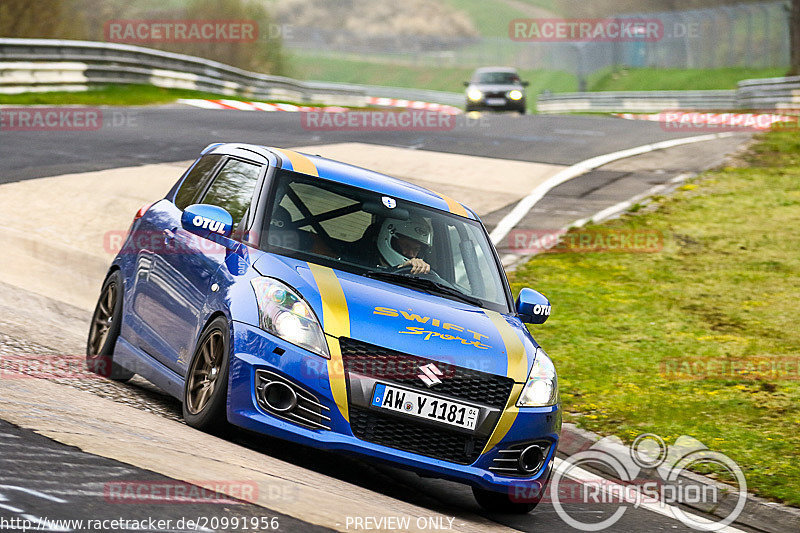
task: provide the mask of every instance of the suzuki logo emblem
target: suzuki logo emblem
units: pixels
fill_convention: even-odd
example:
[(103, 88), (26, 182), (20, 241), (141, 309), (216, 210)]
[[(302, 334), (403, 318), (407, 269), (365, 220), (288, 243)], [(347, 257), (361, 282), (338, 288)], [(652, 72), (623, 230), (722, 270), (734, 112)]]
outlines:
[(442, 383), (438, 377), (443, 375), (441, 371), (432, 363), (419, 367), (422, 373), (417, 376), (423, 381), (427, 387), (431, 387), (438, 384)]

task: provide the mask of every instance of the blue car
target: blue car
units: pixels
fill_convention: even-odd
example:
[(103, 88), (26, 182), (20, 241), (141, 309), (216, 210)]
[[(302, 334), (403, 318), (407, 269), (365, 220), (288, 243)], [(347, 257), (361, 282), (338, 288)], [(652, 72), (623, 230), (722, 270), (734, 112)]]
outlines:
[(550, 302), (535, 290), (523, 289), (515, 303), (497, 253), (476, 213), (448, 197), (370, 170), (288, 150), (241, 144), (211, 144), (162, 200), (139, 210), (102, 287), (87, 341), (87, 366), (93, 371), (119, 381), (139, 374), (182, 402), (185, 422), (201, 431), (218, 432), (229, 424), (296, 443), (339, 452), (470, 485), (479, 504), (496, 512), (528, 512), (538, 503), (549, 479), (562, 425), (555, 366), (524, 325), (544, 323), (550, 313)]

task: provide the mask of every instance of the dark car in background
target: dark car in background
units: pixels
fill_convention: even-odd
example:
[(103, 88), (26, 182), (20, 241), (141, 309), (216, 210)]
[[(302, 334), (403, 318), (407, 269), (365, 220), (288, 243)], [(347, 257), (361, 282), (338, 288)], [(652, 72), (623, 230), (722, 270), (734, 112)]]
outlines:
[(500, 111), (514, 111), (524, 114), (526, 110), (526, 99), (525, 88), (530, 84), (526, 81), (522, 81), (516, 69), (509, 67), (484, 67), (476, 70), (473, 74), (470, 81), (465, 82), (466, 90), (466, 112), (483, 110)]

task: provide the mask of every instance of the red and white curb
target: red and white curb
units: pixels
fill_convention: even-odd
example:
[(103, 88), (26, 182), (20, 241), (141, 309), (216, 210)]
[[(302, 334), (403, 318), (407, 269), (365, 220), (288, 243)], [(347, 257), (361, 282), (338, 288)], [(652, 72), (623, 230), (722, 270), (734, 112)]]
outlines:
[(309, 106), (299, 106), (291, 104), (281, 103), (276, 103), (254, 102), (223, 99), (216, 100), (204, 99), (178, 99), (178, 103), (206, 109), (242, 110), (243, 111), (261, 111), (272, 112), (276, 111), (293, 112), (313, 111), (336, 112), (347, 112), (347, 108), (336, 106), (317, 107)]
[[(178, 99), (178, 103), (206, 109), (217, 109), (251, 111), (264, 111), (271, 112), (275, 111), (296, 112), (318, 111), (334, 113), (347, 112), (348, 108), (333, 106), (318, 107), (312, 106), (300, 106), (283, 103), (271, 103), (233, 100), (225, 99), (214, 100), (208, 99)], [(417, 110), (435, 111), (440, 113), (454, 115), (463, 113), (460, 109), (452, 106), (427, 102), (373, 97), (367, 98), (367, 104), (373, 106)]]
[(436, 111), (447, 114), (460, 114), (464, 111), (458, 108), (444, 104), (432, 103), (421, 101), (416, 101), (379, 97), (367, 97), (367, 104), (380, 107), (388, 107), (410, 109), (418, 109), (432, 111)]

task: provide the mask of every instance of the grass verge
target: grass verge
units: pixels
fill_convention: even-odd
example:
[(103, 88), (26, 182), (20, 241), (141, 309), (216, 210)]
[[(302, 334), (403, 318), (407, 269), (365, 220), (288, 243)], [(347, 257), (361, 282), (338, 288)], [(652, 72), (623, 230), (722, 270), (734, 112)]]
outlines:
[(785, 76), (786, 68), (759, 69), (749, 68), (719, 68), (717, 69), (618, 69), (601, 71), (592, 75), (589, 81), (590, 91), (649, 91), (672, 90), (716, 90), (735, 89), (740, 80)]
[[(463, 82), (468, 81), (474, 69), (455, 67), (427, 67), (312, 56), (299, 54), (292, 57), (292, 74), (301, 79), (414, 88), (455, 92), (464, 92)], [(560, 71), (542, 71), (524, 70), (520, 72), (521, 78), (530, 82), (528, 93), (531, 97), (545, 90), (556, 92), (565, 92), (576, 91), (578, 87), (577, 79), (574, 75)], [(528, 98), (532, 105), (534, 98)]]
[[(535, 329), (536, 338), (553, 358), (558, 368), (565, 419), (602, 434), (614, 434), (629, 442), (638, 434), (652, 432), (672, 443), (680, 435), (692, 435), (714, 450), (727, 454), (743, 468), (751, 492), (800, 507), (800, 369), (800, 330), (797, 318), (800, 287), (800, 137), (795, 131), (766, 133), (747, 157), (747, 166), (711, 171), (669, 197), (657, 199), (651, 209), (602, 225), (607, 228), (656, 230), (664, 235), (664, 248), (658, 253), (559, 253), (540, 255), (510, 276), (514, 291), (529, 285), (546, 294), (554, 304), (554, 313), (547, 325)], [(767, 361), (760, 374), (718, 370), (723, 362), (741, 361), (740, 370), (755, 362)], [(785, 373), (774, 375), (769, 364), (781, 364)]]
[(217, 99), (246, 100), (246, 98), (189, 90), (161, 88), (147, 85), (111, 85), (80, 92), (61, 92), (27, 93), (15, 95), (0, 94), (0, 104), (17, 105), (104, 105), (127, 106), (161, 104), (173, 102), (182, 98)]

